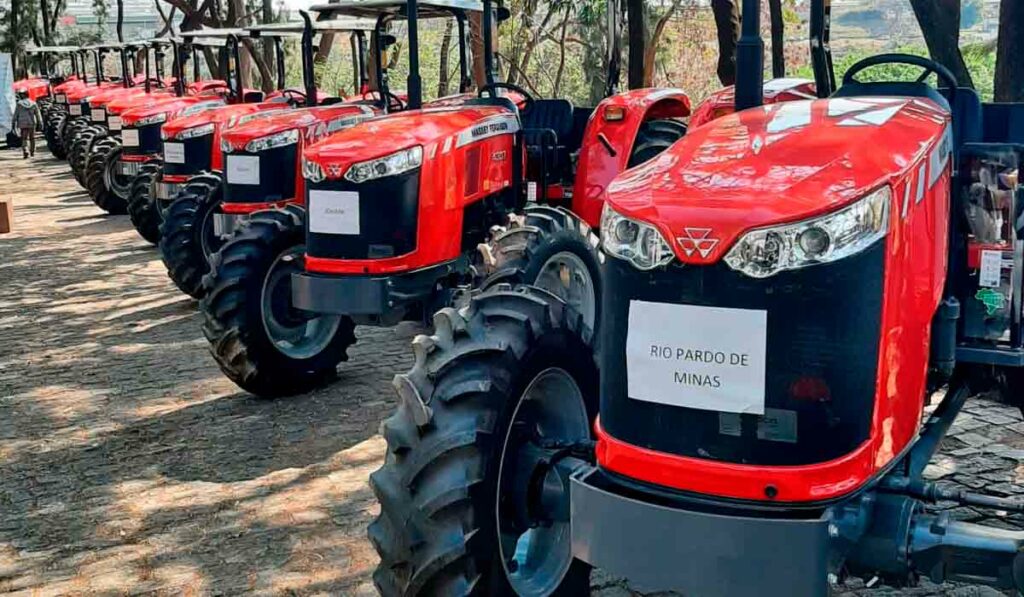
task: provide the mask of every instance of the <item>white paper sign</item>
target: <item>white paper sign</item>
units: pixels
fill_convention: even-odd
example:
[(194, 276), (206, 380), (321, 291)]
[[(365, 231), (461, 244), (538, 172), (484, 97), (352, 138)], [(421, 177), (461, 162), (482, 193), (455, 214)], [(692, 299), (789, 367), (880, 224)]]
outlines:
[(646, 302), (633, 300), (630, 305), (626, 352), (628, 394), (630, 398), (648, 402), (713, 411), (764, 415), (767, 338), (767, 311), (761, 311)]
[(100, 108), (101, 109), (91, 109), (91, 120), (94, 122), (103, 122), (106, 117), (104, 109)]
[(124, 129), (121, 135), (123, 147), (138, 147), (140, 143), (138, 129)]
[(359, 192), (324, 191), (312, 190), (309, 196), (309, 220), (310, 232), (326, 234), (347, 235), (360, 235), (359, 205)]
[(979, 286), (989, 288), (1000, 288), (1001, 282), (1002, 252), (997, 250), (983, 250), (981, 257), (981, 264)]
[(259, 156), (249, 156), (227, 155), (227, 183), (249, 185), (260, 185)]
[(181, 164), (185, 164), (185, 152), (183, 143), (164, 142), (164, 159), (166, 163)]
[(55, 98), (56, 102), (64, 104), (65, 103), (67, 103), (67, 98), (65, 94), (57, 94)]
[(80, 104), (74, 104), (69, 106), (69, 113), (74, 116), (82, 116), (82, 108)]
[(108, 126), (111, 131), (120, 131), (122, 128), (122, 122), (120, 117), (115, 116), (111, 116), (108, 120)]

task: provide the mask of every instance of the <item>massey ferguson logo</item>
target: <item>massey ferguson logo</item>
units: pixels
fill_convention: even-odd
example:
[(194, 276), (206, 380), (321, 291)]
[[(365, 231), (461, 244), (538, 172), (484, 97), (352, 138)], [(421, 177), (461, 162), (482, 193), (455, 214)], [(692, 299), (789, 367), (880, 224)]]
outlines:
[(687, 257), (692, 257), (694, 253), (698, 253), (702, 259), (707, 259), (713, 252), (720, 242), (720, 240), (715, 238), (711, 238), (712, 229), (704, 228), (684, 228), (685, 236), (676, 238)]

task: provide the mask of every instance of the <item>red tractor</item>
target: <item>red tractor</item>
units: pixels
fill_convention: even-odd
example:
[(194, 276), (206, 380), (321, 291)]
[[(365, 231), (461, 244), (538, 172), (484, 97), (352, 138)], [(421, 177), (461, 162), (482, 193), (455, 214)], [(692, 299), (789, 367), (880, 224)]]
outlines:
[[(174, 62), (175, 74), (168, 90), (159, 66), (164, 56), (157, 45), (154, 55), (157, 65), (156, 77), (150, 77), (150, 61), (146, 61), (145, 84), (141, 86), (142, 93), (126, 93), (114, 98), (107, 96), (100, 100), (102, 107), (93, 106), (94, 119), (101, 124), (93, 137), (85, 158), (84, 178), (86, 187), (95, 203), (109, 213), (126, 213), (128, 192), (141, 161), (149, 158), (148, 134), (156, 134), (158, 152), (160, 127), (168, 117), (199, 112), (223, 105), (226, 101), (221, 94), (226, 87), (222, 84), (201, 90), (185, 85), (181, 72), (180, 55)], [(173, 46), (177, 56), (177, 42), (160, 40), (159, 44), (167, 43)]]
[[(286, 82), (286, 59), (283, 43), (287, 38), (299, 38), (302, 33), (302, 24), (283, 23), (238, 30), (204, 30), (191, 39), (193, 47), (204, 38), (219, 35), (222, 39), (218, 44), (237, 54), (239, 37), (261, 38), (273, 47), (277, 68), (276, 91), (266, 96), (261, 92), (248, 92), (240, 97), (231, 96), (227, 105), (195, 115), (169, 121), (162, 126), (163, 155), (153, 155), (140, 169), (131, 186), (128, 211), (136, 230), (148, 241), (158, 244), (164, 212), (186, 184), (212, 188), (221, 186), (224, 159), (221, 147), (221, 134), (225, 128), (233, 128), (264, 113), (303, 106), (306, 102), (304, 90), (288, 88)], [(360, 35), (367, 24), (354, 22), (340, 23), (331, 24), (337, 30)], [(356, 73), (361, 71), (362, 56), (355, 52), (353, 57)], [(240, 72), (228, 78), (234, 81), (233, 89), (241, 87)], [(318, 102), (325, 102), (331, 98), (318, 91)]]
[[(49, 77), (51, 92), (49, 100), (46, 104), (42, 104), (43, 112), (43, 130), (49, 150), (54, 157), (61, 160), (66, 159), (66, 153), (62, 141), (62, 130), (68, 118), (67, 94), (70, 90), (86, 87), (84, 61), (79, 61), (82, 55), (80, 48), (66, 46), (38, 47), (46, 66), (51, 69)], [(70, 72), (61, 73), (53, 71), (52, 59), (58, 62), (62, 57), (67, 58), (70, 64)]]
[[(759, 0), (744, 0), (735, 112), (696, 129), (658, 158), (617, 178), (608, 188), (602, 220), (602, 323), (593, 339), (572, 306), (533, 287), (494, 289), (475, 298), (467, 308), (437, 313), (434, 334), (414, 340), (415, 367), (396, 379), (400, 408), (381, 428), (389, 446), (385, 464), (370, 480), (383, 509), (369, 531), (382, 560), (374, 578), (382, 594), (586, 595), (591, 565), (649, 588), (705, 596), (753, 595), (825, 596), (848, 574), (902, 586), (924, 578), (1024, 590), (1024, 533), (963, 522), (927, 509), (933, 502), (1021, 513), (1022, 503), (926, 481), (921, 474), (969, 396), (980, 371), (997, 374), (1008, 400), (1024, 404), (1022, 297), (1024, 290), (1024, 194), (1016, 181), (1024, 155), (1024, 104), (985, 104), (942, 66), (926, 58), (897, 54), (874, 56), (854, 65), (833, 92), (825, 49), (814, 52), (818, 99), (763, 106)], [(906, 81), (863, 82), (866, 69), (895, 65), (922, 69)], [(812, 1), (812, 29), (827, 21), (829, 0)]]
[[(43, 132), (50, 138), (50, 123), (59, 111), (54, 99), (55, 95), (54, 89), (67, 81), (76, 79), (77, 71), (76, 48), (64, 46), (37, 46), (26, 49), (29, 68), (34, 73), (27, 78), (14, 82), (13, 89), (15, 93), (26, 92), (29, 98), (37, 102), (42, 116)], [(74, 74), (66, 75), (62, 72), (56, 72), (55, 69), (62, 58), (70, 58), (71, 68)], [(12, 143), (12, 137), (17, 138), (13, 134), (8, 136), (8, 145), (20, 145), (20, 140), (16, 143)]]
[[(523, 89), (494, 81), (492, 41), (493, 4), (489, 1), (444, 2), (382, 0), (371, 2), (340, 2), (314, 8), (323, 14), (376, 15), (382, 29), (394, 19), (408, 19), (410, 69), (408, 110), (343, 130), (306, 149), (303, 161), (307, 215), (282, 211), (263, 213), (222, 249), (207, 280), (208, 294), (202, 305), (212, 352), (226, 375), (246, 390), (266, 397), (304, 391), (330, 378), (354, 341), (354, 325), (393, 326), (403, 321), (421, 322), (439, 307), (463, 302), (474, 288), (504, 280), (537, 282), (579, 304), (589, 325), (597, 315), (595, 248), (569, 232), (600, 223), (600, 193), (616, 174), (663, 151), (686, 132), (679, 119), (689, 115), (689, 99), (679, 90), (645, 90), (613, 95), (596, 108), (577, 108), (565, 100), (533, 100)], [(483, 12), (488, 82), (476, 98), (445, 106), (423, 106), (419, 73), (418, 19), (457, 16), (462, 20), (471, 10)], [(618, 50), (612, 47), (610, 85), (618, 81)], [(498, 92), (509, 88), (524, 99), (516, 103)]]
[[(339, 98), (324, 99), (316, 87), (313, 65), (313, 37), (320, 31), (353, 31), (353, 20), (322, 20), (314, 24), (305, 14), (301, 40), (305, 93), (292, 91), (287, 94), (305, 100), (307, 107), (249, 117), (221, 135), (219, 146), (223, 154), (225, 176), (202, 176), (185, 186), (166, 209), (161, 227), (160, 248), (169, 276), (182, 291), (196, 298), (204, 296), (203, 278), (210, 270), (210, 260), (240, 224), (254, 214), (281, 207), (281, 214), (292, 214), (299, 210), (305, 195), (305, 180), (301, 175), (300, 157), (304, 147), (332, 133), (353, 126), (366, 119), (406, 107), (402, 97), (388, 90), (386, 84), (387, 72), (377, 59), (376, 80), (383, 82), (380, 90), (371, 91), (366, 82), (369, 77), (361, 76), (360, 93), (346, 101)], [(368, 26), (373, 29), (374, 55), (382, 55), (396, 40), (382, 30), (377, 32), (375, 22), (356, 21), (359, 29)], [(291, 25), (278, 29), (268, 28), (266, 32), (275, 35), (294, 32), (298, 27)], [(463, 83), (468, 80), (468, 61), (462, 60)]]

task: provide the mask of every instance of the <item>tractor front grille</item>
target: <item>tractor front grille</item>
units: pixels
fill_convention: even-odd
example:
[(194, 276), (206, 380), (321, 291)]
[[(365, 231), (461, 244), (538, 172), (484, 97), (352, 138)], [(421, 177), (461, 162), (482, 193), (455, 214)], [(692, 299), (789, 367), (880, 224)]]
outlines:
[[(231, 204), (278, 202), (294, 199), (297, 173), (297, 145), (293, 144), (268, 150), (256, 154), (245, 152), (235, 152), (225, 155), (225, 166), (226, 178), (224, 202)], [(230, 163), (232, 156), (247, 157), (259, 157), (257, 184), (240, 184), (237, 178), (233, 179), (232, 170)]]
[(408, 254), (415, 250), (417, 241), (420, 174), (416, 172), (380, 179), (360, 184), (342, 180), (333, 180), (309, 185), (307, 192), (307, 205), (310, 209), (309, 223), (317, 216), (317, 206), (311, 203), (309, 195), (318, 191), (358, 193), (359, 225), (359, 234), (336, 234), (311, 231), (307, 222), (307, 254), (314, 257), (359, 260), (392, 258)]
[(139, 142), (138, 146), (128, 147), (124, 147), (124, 155), (154, 155), (162, 152), (162, 141), (160, 132), (161, 124), (153, 124), (140, 127), (130, 127), (139, 132), (138, 133)]
[(213, 134), (203, 136), (175, 142), (180, 143), (184, 146), (184, 163), (172, 163), (165, 160), (163, 168), (165, 175), (193, 175), (212, 170)]
[[(673, 265), (645, 273), (618, 259), (608, 258), (604, 267), (603, 317), (601, 327), (601, 425), (611, 436), (632, 445), (674, 455), (753, 465), (798, 465), (822, 463), (850, 453), (869, 438), (876, 388), (883, 297), (884, 242), (861, 254), (835, 263), (783, 273), (764, 280), (751, 279), (721, 263), (710, 266)], [(724, 413), (636, 400), (628, 396), (626, 351), (630, 304), (632, 300), (662, 303), (767, 311), (766, 415)], [(784, 432), (772, 432), (784, 419)]]

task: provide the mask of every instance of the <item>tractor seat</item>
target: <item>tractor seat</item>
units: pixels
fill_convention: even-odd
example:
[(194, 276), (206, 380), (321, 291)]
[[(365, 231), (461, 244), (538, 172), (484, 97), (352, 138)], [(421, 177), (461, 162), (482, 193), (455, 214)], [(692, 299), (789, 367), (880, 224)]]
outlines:
[(573, 131), (574, 123), (574, 108), (572, 103), (563, 99), (545, 99), (534, 101), (521, 116), (524, 142), (527, 154), (527, 163), (526, 176), (528, 180), (552, 183), (562, 180), (568, 171), (571, 164), (570, 151), (568, 143)]

